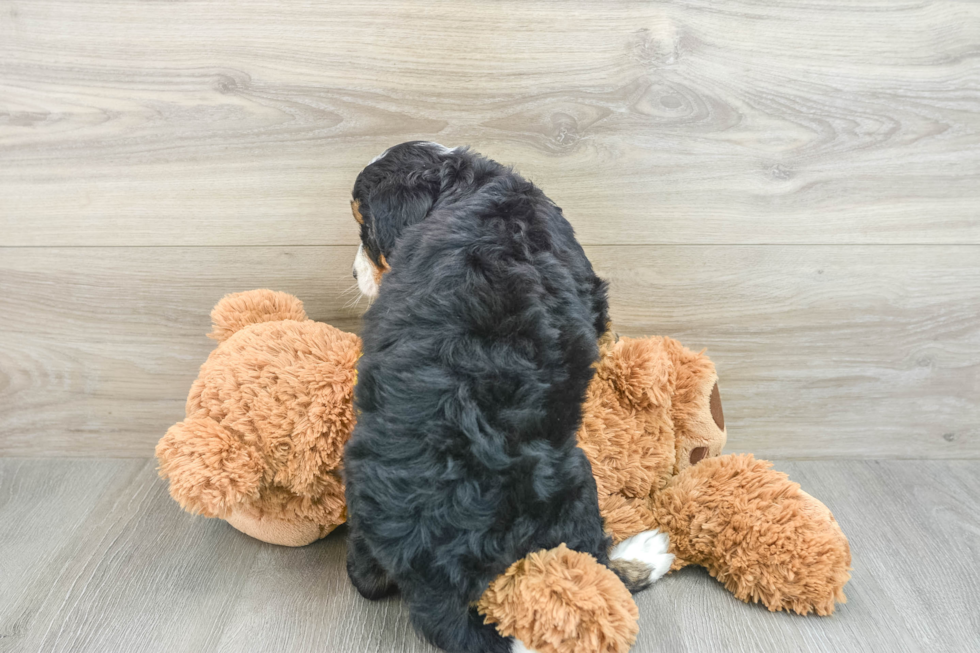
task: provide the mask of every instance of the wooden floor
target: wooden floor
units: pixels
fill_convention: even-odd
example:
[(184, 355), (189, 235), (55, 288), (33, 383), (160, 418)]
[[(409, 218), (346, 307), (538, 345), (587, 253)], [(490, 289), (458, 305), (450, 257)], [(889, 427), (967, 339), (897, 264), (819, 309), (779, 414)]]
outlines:
[[(267, 545), (244, 536), (222, 522), (187, 516), (171, 501), (150, 460), (0, 459), (0, 651), (34, 652), (179, 651), (407, 653), (435, 652), (415, 636), (399, 599), (372, 603), (359, 598), (345, 576), (343, 532), (299, 550)], [(980, 463), (974, 461), (811, 461), (776, 463), (832, 509), (852, 543), (854, 572), (846, 591), (850, 600), (829, 618), (772, 614), (759, 606), (740, 603), (701, 569), (687, 569), (669, 576), (636, 597), (642, 625), (634, 653), (743, 651), (898, 652), (977, 651), (980, 629)]]
[(712, 355), (720, 374), (731, 450), (772, 458), (835, 511), (855, 549), (849, 603), (830, 619), (796, 618), (737, 603), (702, 571), (683, 570), (638, 597), (643, 623), (636, 651), (980, 651), (980, 485), (980, 1), (620, 0), (403, 0), (289, 1), (0, 0), (0, 651), (322, 651), (381, 653), (430, 650), (411, 634), (399, 601), (370, 604), (355, 597), (344, 576), (342, 535), (296, 551), (262, 545), (221, 524), (181, 514), (153, 473), (152, 446), (182, 414), (187, 390), (210, 349), (208, 313), (224, 293), (262, 287), (290, 291), (305, 301), (310, 316), (356, 332), (363, 305), (346, 306), (357, 231), (348, 209), (349, 189), (364, 163), (392, 144), (416, 138), (472, 147), (525, 173), (563, 208), (599, 273), (611, 281), (611, 312), (621, 334), (669, 334)]

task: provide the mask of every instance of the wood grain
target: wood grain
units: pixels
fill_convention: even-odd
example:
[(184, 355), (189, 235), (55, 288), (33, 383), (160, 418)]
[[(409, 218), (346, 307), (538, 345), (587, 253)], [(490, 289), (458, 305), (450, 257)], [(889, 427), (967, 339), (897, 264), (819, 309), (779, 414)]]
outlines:
[[(345, 576), (343, 529), (314, 545), (295, 549), (267, 545), (244, 536), (222, 522), (186, 515), (169, 497), (150, 460), (0, 460), (0, 552), (0, 651), (100, 652), (105, 651), (321, 651), (433, 653), (410, 629), (404, 605), (397, 597), (377, 603), (360, 599)], [(970, 562), (980, 554), (980, 464), (976, 461), (809, 461), (776, 464), (831, 508), (851, 542), (854, 571), (847, 588), (848, 600), (831, 618), (797, 617), (738, 602), (702, 569), (688, 569), (672, 574), (637, 596), (641, 632), (632, 653), (753, 650), (762, 652), (967, 651), (980, 637), (980, 621), (974, 608), (980, 597), (980, 573)]]
[[(51, 620), (65, 598), (66, 586), (56, 587), (58, 577), (79, 565), (76, 554), (78, 543), (90, 535), (106, 511), (115, 509), (126, 500), (120, 498), (146, 463), (141, 460), (90, 460), (82, 462), (59, 460), (34, 461), (0, 460), (0, 517), (4, 525), (0, 532), (0, 646), (1, 651), (24, 651), (23, 639), (33, 639), (34, 651), (46, 631), (59, 626)], [(150, 483), (150, 476), (142, 474), (143, 483)]]
[(0, 0), (0, 245), (263, 245), (356, 244), (347, 206), (352, 179), (367, 160), (391, 144), (415, 138), (470, 145), (527, 173), (563, 207), (586, 244), (736, 243), (980, 243), (980, 4), (961, 2), (884, 3), (877, 0), (837, 3), (675, 1), (671, 2), (528, 2), (386, 1), (250, 3), (38, 0), (29, 3)]
[(752, 247), (713, 246), (707, 247), (630, 247), (588, 248), (598, 273), (611, 281), (612, 315), (622, 332), (631, 335), (666, 334), (696, 349), (706, 347), (719, 372), (729, 435), (728, 451), (748, 451), (775, 458), (951, 458), (980, 456), (980, 248), (935, 246), (849, 247)]
[(215, 343), (204, 336), (210, 329), (210, 309), (224, 294), (265, 286), (294, 293), (304, 301), (309, 316), (348, 330), (356, 330), (358, 310), (344, 307), (359, 296), (343, 293), (354, 286), (349, 272), (355, 251), (353, 247), (332, 248), (51, 248), (6, 250), (0, 261), (0, 288), (11, 293), (0, 301), (0, 413), (0, 454), (147, 456), (165, 428), (182, 418), (188, 388)]
[[(613, 317), (621, 334), (670, 334), (694, 348), (706, 347), (719, 368), (732, 450), (773, 458), (833, 510), (851, 540), (855, 566), (846, 604), (832, 619), (798, 618), (739, 603), (702, 570), (683, 569), (638, 597), (642, 627), (635, 651), (973, 651), (980, 636), (978, 461), (846, 461), (839, 458), (980, 458), (980, 3), (958, 2), (622, 1), (353, 0), (346, 2), (71, 0), (0, 0), (0, 456), (43, 457), (0, 461), (0, 651), (435, 651), (412, 633), (401, 601), (367, 602), (356, 596), (343, 572), (343, 532), (301, 550), (265, 546), (218, 522), (180, 513), (146, 457), (167, 426), (181, 418), (187, 389), (214, 343), (205, 338), (211, 306), (226, 292), (266, 286), (298, 294), (313, 317), (355, 331), (362, 306), (345, 308), (356, 233), (346, 200), (360, 167), (387, 146), (412, 138), (467, 145), (525, 172), (564, 208), (599, 272), (611, 280)], [(127, 457), (131, 460), (60, 459), (56, 456)]]
[[(728, 451), (749, 451), (772, 458), (978, 458), (980, 451), (980, 250), (977, 246), (594, 246), (586, 249), (599, 274), (611, 280), (612, 315), (618, 330), (625, 335), (666, 334), (696, 349), (707, 347), (719, 370), (729, 432)], [(344, 309), (353, 246), (288, 248), (16, 248), (5, 250), (0, 265), (0, 455), (148, 456), (167, 427), (182, 418), (189, 385), (215, 343), (207, 339), (210, 308), (224, 293), (259, 287), (283, 289), (303, 298), (310, 316), (355, 331), (359, 309)]]

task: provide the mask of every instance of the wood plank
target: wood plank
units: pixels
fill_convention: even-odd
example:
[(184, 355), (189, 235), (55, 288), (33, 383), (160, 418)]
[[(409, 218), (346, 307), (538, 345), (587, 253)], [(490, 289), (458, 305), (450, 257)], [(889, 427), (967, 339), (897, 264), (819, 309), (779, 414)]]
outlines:
[(641, 247), (589, 248), (588, 253), (600, 275), (610, 280), (613, 319), (627, 335), (666, 334), (694, 349), (706, 348), (718, 367), (729, 435), (727, 450), (755, 452), (768, 458), (976, 458), (980, 453), (980, 250), (976, 247), (896, 246), (882, 247)]
[[(14, 526), (0, 531), (0, 562), (6, 590), (0, 598), (0, 651), (162, 651), (187, 650), (286, 651), (376, 651), (435, 652), (412, 633), (403, 603), (397, 598), (374, 603), (359, 598), (345, 575), (343, 529), (314, 545), (296, 549), (270, 546), (248, 538), (219, 521), (192, 517), (179, 510), (154, 472), (153, 461), (0, 460), (0, 521)], [(776, 464), (831, 508), (851, 542), (855, 570), (846, 591), (850, 600), (830, 618), (799, 617), (740, 603), (702, 570), (689, 569), (670, 575), (636, 597), (640, 613), (640, 634), (633, 653), (669, 650), (694, 653), (723, 650), (851, 652), (874, 650), (965, 650), (980, 637), (980, 620), (973, 608), (980, 599), (980, 571), (965, 562), (977, 558), (980, 529), (980, 464), (976, 461), (808, 461)]]
[[(155, 472), (155, 461), (0, 461), (0, 518), (5, 520), (39, 507), (33, 519), (43, 524), (49, 547), (63, 553), (57, 564), (49, 564), (33, 550), (39, 532), (23, 528), (0, 534), (0, 563), (17, 591), (0, 597), (0, 651), (198, 651), (221, 650), (262, 651), (375, 651), (435, 652), (413, 634), (400, 600), (372, 603), (360, 599), (346, 578), (343, 531), (312, 546), (294, 549), (264, 544), (239, 533), (221, 521), (193, 517), (179, 510)], [(35, 501), (59, 488), (62, 501), (82, 503), (84, 519), (79, 528), (67, 532), (56, 527), (69, 516), (65, 507)], [(76, 486), (92, 483), (90, 477), (106, 478), (104, 491), (75, 495)], [(63, 478), (58, 484), (48, 480), (53, 472)], [(113, 475), (106, 465), (118, 467)]]
[[(728, 451), (750, 451), (771, 458), (980, 458), (980, 248), (973, 246), (639, 246), (586, 248), (599, 273), (612, 281), (612, 312), (619, 331), (627, 335), (666, 334), (695, 349), (706, 347), (720, 370), (729, 434)], [(206, 338), (211, 307), (224, 293), (258, 287), (282, 289), (302, 297), (311, 316), (349, 330), (357, 329), (357, 313), (343, 307), (353, 247), (289, 248), (131, 248), (5, 249), (0, 261), (0, 454), (22, 456), (56, 455), (147, 456), (168, 426), (182, 418), (187, 389), (214, 344)]]
[(563, 206), (585, 243), (980, 243), (980, 65), (973, 54), (980, 39), (980, 6), (975, 3), (815, 3), (732, 1), (722, 9), (696, 0), (661, 3), (579, 1), (556, 6), (549, 2), (372, 1), (227, 3), (40, 0), (3, 6), (0, 34), (0, 245), (292, 245), (357, 243), (347, 204), (351, 182), (364, 163), (390, 144), (414, 138), (468, 145), (522, 169)]
[(99, 501), (107, 495), (113, 497), (125, 489), (127, 482), (146, 465), (142, 460), (7, 460), (0, 460), (0, 544), (0, 646), (1, 651), (25, 650), (17, 645), (23, 638), (38, 639), (51, 626), (50, 615), (64, 597), (51, 585), (54, 578), (72, 566), (75, 548), (78, 541), (91, 533), (93, 519), (97, 519)]
[(0, 454), (43, 455), (147, 456), (168, 426), (183, 418), (187, 390), (215, 343), (204, 336), (210, 329), (210, 310), (224, 294), (265, 286), (300, 296), (310, 316), (348, 330), (357, 329), (359, 310), (344, 307), (359, 296), (343, 293), (355, 285), (350, 273), (355, 247), (312, 248), (140, 248), (6, 249), (0, 257), (0, 288), (11, 293), (0, 301), (0, 400), (1, 407)]

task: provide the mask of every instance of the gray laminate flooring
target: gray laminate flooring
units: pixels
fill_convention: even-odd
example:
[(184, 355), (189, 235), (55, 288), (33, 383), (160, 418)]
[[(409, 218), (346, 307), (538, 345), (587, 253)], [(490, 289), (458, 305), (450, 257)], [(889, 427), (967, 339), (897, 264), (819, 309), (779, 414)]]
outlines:
[[(434, 651), (411, 631), (403, 605), (397, 598), (374, 603), (361, 599), (349, 585), (344, 568), (344, 531), (300, 549), (275, 547), (248, 538), (220, 521), (193, 517), (179, 510), (156, 475), (154, 460), (0, 459), (0, 651), (227, 651), (412, 652)], [(773, 614), (758, 606), (739, 603), (701, 569), (687, 569), (669, 576), (637, 597), (642, 626), (634, 652), (675, 651), (980, 651), (980, 461), (827, 461), (776, 463), (807, 490), (829, 505), (852, 541), (854, 575), (846, 590), (850, 601), (829, 618)]]

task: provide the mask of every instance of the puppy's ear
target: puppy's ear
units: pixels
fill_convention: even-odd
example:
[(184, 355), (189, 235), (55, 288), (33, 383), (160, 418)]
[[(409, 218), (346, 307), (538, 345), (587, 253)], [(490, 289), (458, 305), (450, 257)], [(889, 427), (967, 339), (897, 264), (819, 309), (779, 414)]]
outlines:
[(368, 199), (372, 220), (373, 235), (381, 254), (389, 259), (398, 238), (405, 229), (424, 220), (439, 196), (441, 172), (439, 165), (434, 165), (403, 175), (395, 176), (380, 183), (373, 189)]

